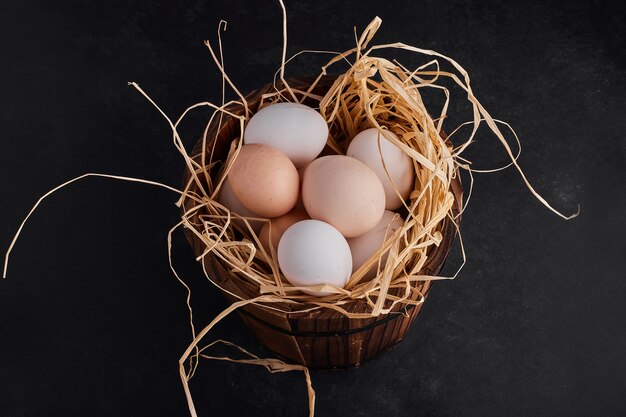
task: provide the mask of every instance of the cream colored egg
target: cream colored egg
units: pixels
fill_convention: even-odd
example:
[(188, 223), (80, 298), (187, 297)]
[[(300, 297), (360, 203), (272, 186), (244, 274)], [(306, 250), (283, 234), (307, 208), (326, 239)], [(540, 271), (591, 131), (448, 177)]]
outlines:
[(305, 105), (297, 103), (284, 102), (269, 105), (258, 111), (249, 121), (244, 133), (244, 144), (262, 144), (276, 148), (283, 153), (298, 167), (305, 165), (317, 157), (325, 146), (328, 135), (328, 127), (323, 117), (315, 110)]
[[(373, 170), (380, 179), (384, 187), (386, 199), (386, 209), (393, 210), (402, 206), (402, 200), (406, 200), (413, 189), (415, 174), (412, 159), (398, 147), (388, 140), (374, 127), (361, 132), (354, 137), (347, 150), (346, 154), (361, 161)], [(397, 136), (392, 132), (386, 132), (397, 139)], [(397, 195), (394, 185), (400, 194), (401, 198)], [(378, 144), (380, 136), (380, 150)]]
[[(251, 217), (260, 218), (262, 217), (248, 209), (240, 202), (234, 193), (230, 184), (227, 178), (222, 184), (220, 192), (216, 200), (231, 211), (238, 214), (243, 217)], [(247, 219), (251, 227), (257, 235), (259, 233), (265, 222), (261, 220), (255, 220)], [(242, 229), (247, 230), (245, 223), (240, 219), (233, 219)]]
[[(369, 260), (395, 232), (397, 230), (402, 227), (403, 222), (399, 215), (391, 211), (385, 210), (381, 221), (371, 230), (365, 234), (348, 240), (352, 255), (353, 263), (353, 273)], [(375, 276), (378, 269), (378, 261), (371, 267), (362, 278), (361, 282), (370, 280)], [(384, 268), (388, 255), (387, 251), (380, 260), (380, 266), (381, 270)]]
[(259, 240), (268, 254), (271, 254), (270, 247), (270, 241), (274, 251), (277, 251), (279, 241), (286, 230), (292, 225), (303, 220), (310, 218), (304, 209), (293, 208), (293, 210), (286, 214), (277, 218), (272, 219), (263, 226), (259, 234)]
[[(285, 231), (278, 245), (278, 261), (282, 272), (290, 283), (294, 286), (303, 287), (326, 284), (343, 288), (351, 274), (352, 264), (350, 249), (346, 240), (338, 230), (326, 223), (315, 220), (305, 220), (294, 224)], [(317, 291), (304, 289), (302, 291), (312, 295), (321, 296), (332, 294), (328, 291)]]
[(376, 226), (382, 217), (385, 209), (385, 195), (383, 187), (379, 179), (373, 171), (364, 164), (356, 159), (341, 155), (332, 155), (317, 159), (311, 163), (305, 171), (302, 188), (302, 196), (304, 205), (311, 218), (327, 222), (336, 228), (346, 237), (354, 237), (364, 234)]
[(294, 165), (287, 157), (277, 150), (268, 146), (254, 144), (241, 146), (242, 147), (229, 172), (228, 177), (234, 193), (240, 202), (248, 209), (264, 217), (272, 218), (280, 216), (290, 211), (294, 206), (298, 198), (299, 182), (298, 173)]

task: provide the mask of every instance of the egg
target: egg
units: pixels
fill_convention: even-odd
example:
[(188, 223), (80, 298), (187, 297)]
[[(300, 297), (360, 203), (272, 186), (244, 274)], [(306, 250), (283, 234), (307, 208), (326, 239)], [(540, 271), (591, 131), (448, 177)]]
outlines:
[[(351, 250), (353, 264), (352, 271), (353, 273), (372, 257), (395, 232), (397, 230), (403, 226), (403, 221), (397, 214), (386, 209), (382, 218), (378, 224), (371, 230), (363, 235), (353, 238), (347, 240)], [(365, 274), (361, 281), (371, 280), (375, 276), (378, 269), (378, 260)], [(388, 251), (380, 258), (380, 268), (384, 268), (388, 255)]]
[[(370, 128), (359, 133), (352, 140), (347, 150), (346, 154), (361, 161), (373, 170), (381, 181), (385, 191), (386, 201), (385, 208), (389, 210), (397, 209), (402, 206), (402, 201), (407, 199), (413, 188), (415, 174), (412, 159), (398, 147), (388, 140), (375, 128)], [(392, 137), (398, 138), (393, 132), (387, 131)], [(401, 197), (395, 191), (392, 181), (399, 193)], [(380, 136), (380, 150), (378, 144)]]
[(259, 239), (261, 244), (267, 252), (269, 256), (271, 254), (270, 247), (270, 241), (274, 251), (277, 251), (278, 245), (281, 238), (285, 231), (292, 225), (298, 222), (310, 218), (304, 209), (293, 208), (293, 210), (286, 214), (277, 218), (272, 219), (268, 222), (265, 223), (261, 229), (259, 235)]
[[(340, 232), (329, 224), (315, 220), (303, 220), (289, 227), (283, 234), (278, 246), (278, 259), (279, 265), (286, 279), (294, 286), (309, 286), (326, 284), (343, 287), (351, 275), (352, 261), (350, 249), (346, 240)], [(303, 289), (302, 291), (312, 295), (321, 296), (333, 294), (327, 291), (318, 291)]]
[(287, 157), (277, 150), (268, 146), (256, 144), (243, 145), (238, 155), (233, 163), (229, 172), (228, 177), (234, 193), (237, 198), (245, 207), (261, 216), (270, 218), (280, 216), (290, 211), (294, 206), (298, 198), (299, 182), (298, 172), (293, 164)]
[[(246, 208), (239, 200), (233, 191), (228, 178), (222, 183), (217, 199), (218, 202), (227, 208), (232, 212), (236, 213), (243, 217), (254, 217), (258, 218), (262, 217)], [(256, 234), (258, 234), (263, 226), (264, 221), (258, 220), (253, 220), (247, 219), (251, 227)], [(234, 222), (238, 223), (241, 228), (247, 230), (245, 223), (239, 219), (233, 219)]]
[(284, 154), (298, 167), (305, 165), (317, 157), (325, 146), (328, 135), (328, 125), (319, 112), (303, 104), (286, 102), (270, 104), (258, 111), (249, 121), (244, 132), (244, 144), (261, 144), (273, 147)]
[(382, 217), (385, 209), (385, 194), (383, 186), (375, 173), (364, 164), (356, 159), (342, 155), (330, 155), (314, 160), (305, 171), (302, 187), (302, 196), (304, 205), (311, 218), (329, 223), (337, 229), (346, 237), (354, 237), (364, 234), (376, 226)]

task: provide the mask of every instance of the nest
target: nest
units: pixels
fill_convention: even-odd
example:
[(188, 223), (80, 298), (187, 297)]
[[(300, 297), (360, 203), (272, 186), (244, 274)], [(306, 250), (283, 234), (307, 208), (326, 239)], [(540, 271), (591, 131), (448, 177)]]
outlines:
[[(428, 260), (442, 243), (444, 224), (456, 225), (461, 210), (453, 211), (457, 197), (452, 191), (452, 183), (458, 180), (458, 163), (453, 148), (441, 129), (446, 109), (435, 118), (430, 115), (420, 95), (420, 88), (437, 88), (437, 76), (427, 66), (410, 71), (398, 64), (370, 54), (375, 49), (364, 50), (379, 21), (375, 21), (362, 36), (357, 48), (334, 58), (324, 67), (319, 77), (311, 80), (283, 80), (221, 109), (211, 122), (188, 161), (189, 170), (182, 200), (182, 222), (201, 247), (199, 260), (210, 254), (228, 272), (243, 282), (249, 296), (263, 296), (263, 304), (267, 307), (289, 312), (328, 308), (355, 319), (390, 313), (399, 305), (422, 303), (424, 282), (439, 278), (424, 273)], [(374, 127), (411, 158), (416, 175), (414, 190), (400, 211), (404, 223), (374, 256), (354, 273), (343, 289), (324, 285), (312, 288), (332, 293), (322, 298), (302, 293), (281, 275), (275, 253), (266, 252), (253, 230), (252, 223), (266, 220), (239, 216), (217, 201), (217, 197), (232, 164), (241, 148), (244, 127), (254, 111), (270, 104), (284, 101), (301, 102), (318, 109), (329, 125), (329, 137), (324, 154), (344, 154), (351, 139), (360, 131)], [(328, 67), (355, 54), (356, 60), (348, 71), (335, 77), (325, 75)], [(356, 300), (364, 302), (369, 308), (355, 314), (345, 307)], [(372, 280), (362, 280), (364, 274), (373, 266), (378, 273)], [(385, 264), (379, 261), (387, 253)], [(232, 296), (243, 299), (241, 292)]]

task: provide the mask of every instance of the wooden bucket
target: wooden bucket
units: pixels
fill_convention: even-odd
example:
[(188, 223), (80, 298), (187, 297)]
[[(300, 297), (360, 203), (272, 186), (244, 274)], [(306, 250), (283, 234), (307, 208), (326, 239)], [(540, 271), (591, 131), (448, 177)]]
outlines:
[[(331, 309), (323, 309), (305, 313), (285, 313), (251, 304), (237, 310), (242, 319), (262, 344), (283, 359), (313, 368), (335, 369), (356, 366), (381, 354), (398, 344), (403, 338), (422, 308), (423, 303), (416, 306), (411, 305), (397, 306), (389, 314), (363, 319), (351, 319)], [(231, 302), (239, 301), (227, 292), (236, 294), (245, 300), (258, 296), (258, 286), (228, 271), (212, 253), (208, 253), (203, 260), (206, 271), (223, 290), (224, 296)], [(241, 136), (239, 119), (224, 115), (217, 135), (217, 120), (209, 127), (206, 145), (208, 153), (213, 148), (213, 160), (225, 160), (232, 140)], [(439, 247), (432, 247), (427, 261), (421, 273), (428, 275), (436, 275), (441, 271), (455, 238), (456, 227), (446, 218), (443, 230), (443, 239)], [(249, 94), (246, 99), (252, 115), (258, 109), (262, 95), (274, 91), (271, 83)], [(459, 214), (462, 204), (462, 189), (458, 174), (452, 184), (452, 191), (455, 197), (454, 213)], [(186, 235), (196, 255), (200, 256), (206, 249), (202, 241), (191, 231), (185, 230)], [(323, 96), (335, 80), (334, 76), (326, 76), (318, 84), (312, 93)], [(304, 91), (312, 82), (313, 78), (295, 78), (288, 80), (290, 86)], [(355, 301), (343, 307), (350, 312), (365, 312), (367, 307), (363, 301)], [(425, 298), (428, 294), (432, 281), (415, 283)], [(198, 159), (202, 149), (202, 140), (199, 140), (190, 156)], [(240, 115), (244, 113), (242, 106), (233, 106), (228, 111)], [(193, 207), (193, 201), (186, 199), (181, 209), (188, 210)], [(317, 103), (310, 98), (303, 102), (316, 108)], [(202, 213), (201, 209), (191, 220), (195, 224)], [(220, 166), (211, 170), (210, 175), (217, 175)], [(281, 304), (281, 309), (289, 310), (291, 305)], [(188, 171), (185, 176), (186, 185), (190, 176)], [(419, 295), (414, 291), (413, 300), (417, 300)], [(197, 191), (194, 183), (189, 191)]]

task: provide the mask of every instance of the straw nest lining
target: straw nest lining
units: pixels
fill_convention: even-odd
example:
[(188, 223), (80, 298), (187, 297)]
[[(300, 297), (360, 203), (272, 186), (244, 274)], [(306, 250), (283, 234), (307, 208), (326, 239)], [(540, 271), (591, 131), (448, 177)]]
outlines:
[[(455, 200), (450, 188), (458, 172), (451, 144), (444, 140), (441, 128), (445, 110), (435, 120), (431, 117), (422, 100), (419, 90), (426, 87), (438, 88), (431, 66), (436, 68), (434, 62), (411, 72), (397, 64), (363, 51), (378, 25), (376, 20), (365, 32), (356, 48), (332, 59), (312, 83), (293, 86), (286, 80), (275, 85), (275, 91), (263, 95), (260, 107), (280, 101), (304, 101), (317, 107), (329, 126), (330, 133), (325, 153), (344, 154), (350, 140), (360, 131), (374, 127), (412, 159), (416, 177), (414, 189), (400, 213), (404, 221), (403, 227), (396, 231), (374, 257), (353, 274), (344, 289), (320, 285), (316, 289), (333, 292), (331, 296), (317, 297), (304, 294), (281, 277), (275, 253), (266, 253), (250, 225), (258, 219), (240, 217), (217, 202), (217, 196), (228, 172), (242, 145), (242, 132), (252, 112), (245, 100), (237, 105), (245, 107), (242, 117), (230, 112), (234, 106), (224, 109), (225, 114), (240, 121), (238, 136), (231, 142), (227, 158), (222, 162), (215, 154), (215, 138), (204, 135), (200, 153), (188, 163), (194, 168), (185, 189), (185, 195), (194, 194), (195, 198), (184, 202), (183, 223), (207, 247), (201, 257), (210, 253), (228, 270), (258, 289), (258, 294), (266, 296), (264, 302), (268, 307), (289, 311), (302, 311), (324, 307), (330, 308), (352, 317), (376, 316), (387, 313), (398, 304), (420, 304), (424, 298), (413, 293), (420, 291), (424, 281), (438, 278), (420, 274), (429, 255), (441, 243), (444, 219), (453, 220), (452, 210)], [(355, 54), (356, 61), (347, 72), (338, 76), (323, 97), (314, 93), (319, 82), (329, 80), (324, 75), (326, 68)], [(355, 300), (364, 300), (369, 307), (365, 313), (351, 313), (344, 306)], [(378, 271), (375, 278), (366, 282), (362, 278), (372, 265)], [(388, 253), (387, 262), (383, 264), (379, 260), (384, 253)], [(211, 123), (221, 123), (219, 114)], [(387, 133), (393, 131), (400, 140)]]

